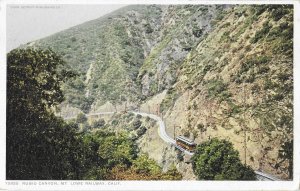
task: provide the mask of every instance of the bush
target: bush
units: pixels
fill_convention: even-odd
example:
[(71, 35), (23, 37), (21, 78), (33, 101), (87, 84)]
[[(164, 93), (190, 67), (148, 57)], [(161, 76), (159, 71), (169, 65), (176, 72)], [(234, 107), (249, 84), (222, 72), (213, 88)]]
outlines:
[(206, 131), (206, 130), (203, 124), (202, 123), (198, 123), (200, 124), (197, 124), (197, 128), (202, 132)]
[(255, 33), (255, 35), (250, 41), (250, 43), (254, 43), (258, 42), (261, 38), (265, 37), (272, 27), (267, 20), (264, 24), (263, 22), (263, 28)]
[(256, 17), (257, 16), (259, 16), (260, 15), (267, 10), (268, 6), (266, 5), (255, 5), (254, 8)]
[(137, 130), (137, 136), (139, 137), (143, 135), (144, 135), (147, 130), (143, 125), (142, 127)]
[(249, 52), (251, 49), (251, 45), (247, 45), (246, 47), (245, 45), (245, 51)]
[(72, 42), (76, 42), (77, 38), (76, 40), (76, 37), (72, 37), (71, 40)]
[(76, 122), (79, 123), (83, 123), (87, 122), (87, 118), (84, 113), (80, 113), (77, 115)]
[(231, 32), (227, 31), (223, 33), (220, 39), (221, 42), (228, 42), (230, 39), (230, 33)]
[(133, 129), (137, 129), (140, 128), (140, 127), (142, 123), (139, 119), (135, 119), (132, 124)]
[(190, 132), (189, 131), (185, 131), (183, 134), (184, 137), (189, 137), (190, 136)]
[(278, 21), (279, 20), (285, 15), (290, 12), (287, 10), (289, 9), (285, 9), (285, 5), (272, 5), (270, 6), (271, 12), (271, 17), (272, 17), (274, 21)]
[(257, 93), (261, 90), (260, 86), (258, 84), (254, 84), (251, 89), (252, 93), (252, 94)]
[(282, 73), (277, 74), (278, 81), (279, 80), (282, 82), (284, 82), (292, 78), (292, 75), (289, 74), (284, 72), (280, 72)]
[(80, 104), (79, 108), (85, 113), (88, 113), (90, 111), (91, 107), (92, 103), (93, 105), (94, 99), (93, 97), (87, 97), (89, 98), (85, 97), (80, 97), (78, 101), (78, 104)]
[(262, 74), (269, 73), (267, 72), (271, 69), (267, 66), (261, 66), (260, 68), (259, 66), (258, 74)]
[(153, 32), (153, 30), (150, 25), (149, 23), (148, 23), (143, 26), (146, 28), (145, 32), (148, 33), (148, 34)]
[(223, 24), (222, 28), (225, 28), (231, 25), (230, 22), (225, 22), (227, 23)]
[(114, 126), (118, 125), (119, 123), (120, 122), (116, 119), (112, 120), (111, 124)]
[(272, 40), (278, 38), (278, 37), (282, 37), (285, 40), (292, 40), (293, 36), (293, 24), (288, 24), (287, 22), (283, 22), (285, 23), (281, 23), (278, 27), (275, 27), (271, 30), (269, 35)]
[(197, 110), (198, 108), (198, 106), (196, 102), (194, 101), (192, 106), (194, 110)]
[(231, 97), (231, 93), (227, 91), (228, 84), (225, 84), (222, 80), (218, 80), (214, 79), (213, 80), (209, 80), (206, 86), (208, 90), (208, 96), (211, 97), (215, 97), (219, 98), (220, 101), (229, 100), (227, 99)]
[(279, 93), (278, 93), (274, 95), (273, 96), (273, 100), (278, 101), (282, 101), (280, 100), (284, 99), (285, 96), (283, 94)]
[(168, 90), (166, 96), (163, 100), (160, 105), (160, 112), (164, 112), (168, 109), (172, 107), (173, 107), (174, 104), (176, 100), (179, 96), (179, 95), (176, 90), (177, 89), (171, 88), (169, 89)]
[(145, 120), (147, 122), (149, 122), (151, 118), (148, 116), (147, 116)]
[(230, 109), (229, 110), (228, 116), (233, 116), (241, 112), (241, 110), (239, 106), (231, 102), (229, 102)]
[(283, 31), (282, 35), (285, 40), (292, 40), (293, 38), (293, 24), (289, 24), (288, 26), (283, 25), (283, 27), (281, 23), (280, 27), (282, 31), (283, 29)]
[[(264, 64), (268, 63), (271, 59), (270, 57), (266, 56), (255, 56), (257, 57), (252, 57), (248, 59), (241, 65), (241, 69), (240, 69), (239, 73), (245, 73), (249, 71), (249, 69), (250, 69), (256, 66), (261, 67), (259, 68), (268, 67), (263, 65)], [(265, 70), (264, 68), (263, 70)]]
[(237, 151), (233, 149), (233, 144), (225, 140), (219, 140), (214, 138), (201, 144), (196, 147), (196, 151), (192, 158), (193, 171), (197, 175), (198, 179), (203, 180), (256, 180), (255, 172), (248, 166), (243, 165), (239, 159), (239, 155)]
[(133, 162), (133, 167), (135, 171), (139, 173), (152, 174), (159, 174), (161, 170), (161, 167), (157, 165), (157, 164), (154, 160), (149, 158), (148, 155), (144, 154), (140, 156), (134, 161)]
[(246, 77), (244, 82), (247, 83), (253, 83), (255, 80), (255, 75), (252, 71), (249, 76)]
[(264, 88), (263, 86), (264, 90), (272, 89), (276, 87), (276, 84), (274, 82), (273, 83), (271, 79), (267, 78), (264, 82)]
[(98, 120), (93, 122), (92, 127), (93, 128), (99, 128), (104, 126), (105, 124), (105, 120), (104, 119), (100, 119)]
[(203, 33), (202, 29), (197, 28), (199, 27), (194, 27), (196, 28), (193, 28), (192, 32), (194, 36), (198, 38), (201, 37), (201, 36)]

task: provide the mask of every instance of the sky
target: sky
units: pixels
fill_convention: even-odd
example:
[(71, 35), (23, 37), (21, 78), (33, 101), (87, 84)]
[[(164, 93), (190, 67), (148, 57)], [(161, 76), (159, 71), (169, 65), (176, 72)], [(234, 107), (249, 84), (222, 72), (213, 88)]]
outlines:
[(103, 5), (7, 5), (6, 14), (6, 26), (7, 52), (23, 44), (42, 38), (71, 27), (85, 22), (91, 20), (96, 19), (125, 5), (116, 4), (112, 5), (108, 5)]

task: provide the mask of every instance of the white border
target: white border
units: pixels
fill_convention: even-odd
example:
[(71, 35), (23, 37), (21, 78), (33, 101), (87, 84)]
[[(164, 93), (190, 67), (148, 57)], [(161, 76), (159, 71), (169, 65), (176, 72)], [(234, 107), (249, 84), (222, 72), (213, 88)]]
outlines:
[(6, 6), (4, 2), (0, 0), (0, 53), (0, 109), (0, 161), (0, 191), (2, 187), (4, 189), (3, 180), (5, 180), (5, 163), (6, 157), (5, 159), (6, 147), (5, 149), (6, 141), (5, 143), (6, 137)]
[[(180, 191), (185, 190), (299, 190), (300, 171), (299, 170), (300, 154), (299, 150), (300, 142), (299, 138), (300, 134), (300, 120), (299, 122), (300, 100), (299, 90), (300, 84), (300, 65), (299, 67), (300, 33), (300, 17), (299, 13), (300, 9), (300, 1), (283, 0), (273, 1), (249, 1), (236, 1), (214, 0), (210, 1), (192, 0), (112, 0), (108, 1), (90, 0), (4, 0), (0, 0), (0, 59), (1, 63), (0, 68), (0, 124), (1, 131), (0, 136), (0, 189), (20, 190), (176, 190)], [(93, 181), (8, 181), (5, 180), (5, 153), (6, 101), (6, 14), (6, 5), (10, 4), (93, 4), (288, 4), (294, 4), (294, 181), (277, 181), (271, 182), (249, 181)], [(60, 184), (54, 185), (41, 186), (40, 183), (54, 183)], [(38, 185), (23, 185), (23, 183), (30, 183)], [(93, 183), (100, 183), (105, 185), (90, 185)], [(9, 183), (18, 183), (18, 185), (6, 185)], [(80, 183), (84, 185), (75, 185)]]

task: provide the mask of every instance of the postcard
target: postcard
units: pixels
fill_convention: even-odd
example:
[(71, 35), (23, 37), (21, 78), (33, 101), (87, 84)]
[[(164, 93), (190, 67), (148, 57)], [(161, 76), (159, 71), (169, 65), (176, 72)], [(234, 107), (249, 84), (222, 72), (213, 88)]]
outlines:
[(225, 1), (177, 0), (159, 1), (115, 0), (110, 2), (94, 1), (53, 1), (49, 0), (35, 1), (6, 0), (1, 2), (1, 93), (1, 174), (0, 189), (9, 190), (295, 190), (299, 189), (299, 84), (300, 69), (299, 62), (299, 1)]

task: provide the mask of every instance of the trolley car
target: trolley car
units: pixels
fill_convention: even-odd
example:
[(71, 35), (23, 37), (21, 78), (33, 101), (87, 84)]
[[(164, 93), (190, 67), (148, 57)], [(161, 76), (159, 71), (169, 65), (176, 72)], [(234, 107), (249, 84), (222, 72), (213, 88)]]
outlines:
[(176, 144), (181, 147), (190, 152), (194, 152), (196, 147), (196, 144), (192, 141), (188, 139), (187, 138), (182, 136), (178, 136), (177, 138), (176, 136)]

